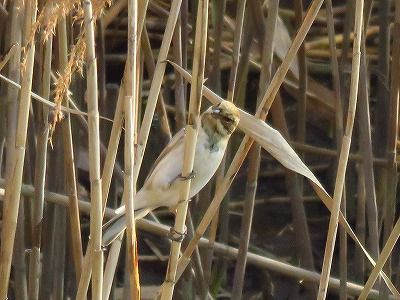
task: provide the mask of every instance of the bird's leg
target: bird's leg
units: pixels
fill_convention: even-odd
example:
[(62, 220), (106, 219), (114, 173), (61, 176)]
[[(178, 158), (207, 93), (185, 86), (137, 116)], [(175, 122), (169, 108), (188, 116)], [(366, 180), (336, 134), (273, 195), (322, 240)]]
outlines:
[(182, 242), (187, 234), (187, 228), (185, 225), (184, 232), (180, 232), (176, 231), (174, 227), (172, 227), (171, 226), (170, 231), (168, 235), (168, 238), (172, 240), (172, 241), (181, 242)]
[(178, 179), (183, 180), (181, 181), (189, 180), (195, 178), (196, 174), (196, 173), (193, 169), (192, 172), (187, 176), (182, 176), (182, 173), (179, 177), (178, 175)]

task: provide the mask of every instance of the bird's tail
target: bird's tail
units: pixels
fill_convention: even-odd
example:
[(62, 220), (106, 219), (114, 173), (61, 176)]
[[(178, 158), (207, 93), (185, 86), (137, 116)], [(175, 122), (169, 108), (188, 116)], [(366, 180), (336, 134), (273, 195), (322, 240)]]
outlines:
[[(125, 212), (116, 216), (103, 225), (102, 232), (103, 230), (102, 237), (102, 246), (105, 247), (111, 244), (126, 228), (126, 216)], [(141, 219), (142, 218), (149, 213), (150, 209), (137, 209), (139, 210), (135, 210), (135, 220)]]

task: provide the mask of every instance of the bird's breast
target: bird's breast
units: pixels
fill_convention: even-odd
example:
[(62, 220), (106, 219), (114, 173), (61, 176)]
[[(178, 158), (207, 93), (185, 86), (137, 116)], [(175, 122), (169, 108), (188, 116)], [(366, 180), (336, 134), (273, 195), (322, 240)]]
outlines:
[(204, 140), (200, 139), (197, 144), (195, 157), (193, 169), (195, 173), (195, 176), (192, 181), (191, 186), (190, 196), (192, 197), (198, 193), (207, 183), (215, 173), (221, 162), (225, 151), (226, 146), (222, 143), (212, 145)]

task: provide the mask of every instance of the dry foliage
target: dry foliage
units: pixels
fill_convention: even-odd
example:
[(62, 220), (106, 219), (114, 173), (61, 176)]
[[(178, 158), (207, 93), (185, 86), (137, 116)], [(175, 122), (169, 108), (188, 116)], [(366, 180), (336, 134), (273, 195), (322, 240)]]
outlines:
[[(399, 247), (395, 247), (400, 234), (397, 193), (397, 151), (400, 78), (400, 1), (202, 0), (66, 0), (30, 1), (14, 0), (0, 2), (0, 80), (0, 197), (2, 201), (0, 268), (0, 298), (18, 299), (87, 298), (90, 281), (92, 285), (91, 296), (97, 299), (149, 299), (158, 294), (163, 299), (225, 298), (240, 299), (343, 299), (376, 297), (400, 299)], [(214, 104), (227, 99), (240, 108), (240, 122), (220, 169), (210, 182), (192, 202), (186, 202), (190, 183), (182, 185), (181, 201), (174, 216), (164, 209), (154, 211), (144, 220), (135, 221), (135, 196), (152, 164), (173, 133), (186, 126), (186, 148), (182, 175), (189, 175), (197, 138), (196, 126), (185, 115), (195, 116), (209, 104), (203, 98)], [(125, 202), (128, 210), (127, 251), (121, 251), (125, 235), (121, 234), (108, 249), (101, 249), (101, 226), (106, 220), (122, 211)], [(169, 239), (172, 232), (184, 232), (186, 227), (187, 233), (183, 242)]]

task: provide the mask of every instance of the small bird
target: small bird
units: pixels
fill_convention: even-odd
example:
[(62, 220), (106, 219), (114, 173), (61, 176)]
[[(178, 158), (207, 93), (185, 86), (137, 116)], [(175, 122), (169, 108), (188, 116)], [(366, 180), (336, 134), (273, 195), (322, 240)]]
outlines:
[[(189, 177), (192, 179), (190, 186), (190, 198), (197, 194), (207, 183), (213, 176), (220, 164), (225, 152), (229, 138), (236, 128), (240, 120), (239, 111), (235, 105), (228, 101), (222, 101), (218, 105), (212, 106), (202, 113), (200, 120), (200, 126), (198, 126), (198, 134), (192, 176)], [(184, 144), (184, 129), (183, 129), (175, 135), (161, 153), (155, 162), (143, 186), (137, 193), (134, 198), (135, 220), (142, 218), (151, 211), (159, 207), (168, 207), (172, 210), (175, 209), (180, 199), (180, 186), (179, 181), (188, 178), (182, 178), (181, 173), (183, 164)], [(107, 246), (126, 228), (125, 213), (124, 207), (121, 207), (117, 216), (116, 216), (104, 225), (102, 242), (103, 246)]]

